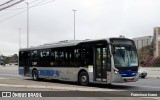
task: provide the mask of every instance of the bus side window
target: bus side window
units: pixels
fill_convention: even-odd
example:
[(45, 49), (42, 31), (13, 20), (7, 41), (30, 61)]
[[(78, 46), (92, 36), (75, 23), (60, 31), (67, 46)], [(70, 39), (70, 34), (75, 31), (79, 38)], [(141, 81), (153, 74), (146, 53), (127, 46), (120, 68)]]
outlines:
[(50, 65), (53, 66), (55, 65), (55, 51), (51, 50), (50, 59)]
[(25, 55), (23, 51), (22, 51), (20, 52), (19, 53), (19, 66), (24, 66), (25, 64)]
[(64, 66), (65, 64), (65, 58), (64, 51), (60, 51), (59, 54), (59, 64), (60, 66)]
[(81, 66), (85, 66), (86, 64), (86, 50), (87, 49), (83, 48), (81, 50), (81, 59), (80, 60)]
[(43, 67), (50, 66), (50, 50), (48, 49), (46, 50), (40, 50), (40, 63), (39, 61), (40, 65), (41, 66), (45, 66)]
[(58, 58), (59, 60), (58, 55), (58, 51), (55, 51), (55, 61), (54, 66), (58, 66)]
[(78, 66), (76, 67), (80, 66), (80, 49), (74, 49), (74, 66)]
[(32, 51), (30, 53), (31, 66), (37, 66), (37, 63), (39, 59), (38, 55), (38, 51), (36, 50)]
[(65, 66), (68, 66), (68, 53), (66, 49), (65, 54)]

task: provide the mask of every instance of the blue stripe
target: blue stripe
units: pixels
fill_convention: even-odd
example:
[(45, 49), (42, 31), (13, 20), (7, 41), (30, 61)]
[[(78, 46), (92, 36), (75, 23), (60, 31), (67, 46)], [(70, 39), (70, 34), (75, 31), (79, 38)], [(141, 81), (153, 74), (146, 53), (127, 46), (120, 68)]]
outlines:
[[(38, 70), (38, 74), (42, 76), (59, 76), (60, 75), (60, 71), (58, 70)], [(19, 73), (20, 75), (24, 75), (24, 69), (19, 69)], [(32, 70), (29, 70), (29, 74), (32, 75)]]
[(29, 73), (31, 76), (32, 74), (32, 70), (30, 68)]
[(131, 77), (136, 76), (137, 72), (138, 71), (124, 71), (119, 73), (122, 75), (120, 76), (125, 77)]
[(38, 70), (38, 74), (42, 76), (59, 76), (59, 72), (61, 71), (55, 70)]
[(24, 69), (19, 69), (19, 73), (20, 75), (24, 75)]

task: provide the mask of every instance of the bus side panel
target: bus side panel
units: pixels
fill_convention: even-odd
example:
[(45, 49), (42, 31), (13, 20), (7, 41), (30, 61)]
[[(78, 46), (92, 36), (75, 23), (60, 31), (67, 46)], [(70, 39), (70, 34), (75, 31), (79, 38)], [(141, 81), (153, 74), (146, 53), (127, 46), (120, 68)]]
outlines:
[(77, 73), (77, 68), (67, 67), (68, 68), (62, 67), (64, 68), (58, 68), (57, 71), (58, 69), (61, 70), (60, 77), (59, 81), (60, 80), (67, 81), (75, 81), (73, 82), (77, 81), (77, 75), (78, 71)]
[(30, 67), (30, 76), (32, 76), (32, 72), (34, 68), (35, 69), (38, 71), (39, 78), (43, 78), (56, 79), (66, 81), (71, 81), (75, 82), (78, 81), (78, 73), (81, 71), (79, 70), (84, 70), (88, 73), (89, 77), (89, 82), (92, 83), (94, 82), (93, 77), (93, 68), (89, 67), (91, 68), (86, 68), (82, 67), (78, 68), (66, 67), (68, 68), (62, 67)]
[(77, 76), (79, 69), (78, 68), (66, 67), (68, 68), (62, 67), (30, 67), (31, 74), (32, 76), (32, 70), (35, 69), (38, 71), (39, 78), (43, 78), (56, 79), (66, 81), (77, 81)]
[(85, 69), (87, 72), (89, 76), (89, 81), (90, 83), (94, 83), (94, 79), (93, 75), (94, 77), (93, 72), (93, 65), (89, 65), (87, 69), (86, 67)]

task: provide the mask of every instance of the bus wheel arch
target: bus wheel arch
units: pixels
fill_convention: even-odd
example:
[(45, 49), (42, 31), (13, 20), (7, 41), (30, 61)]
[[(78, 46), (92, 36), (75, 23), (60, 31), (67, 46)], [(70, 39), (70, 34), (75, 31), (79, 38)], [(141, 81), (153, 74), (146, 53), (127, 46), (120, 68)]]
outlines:
[(89, 76), (86, 70), (85, 69), (81, 69), (78, 74), (78, 83), (83, 86), (85, 86), (89, 84)]
[(32, 74), (33, 80), (38, 81), (39, 79), (38, 71), (35, 67), (32, 71)]

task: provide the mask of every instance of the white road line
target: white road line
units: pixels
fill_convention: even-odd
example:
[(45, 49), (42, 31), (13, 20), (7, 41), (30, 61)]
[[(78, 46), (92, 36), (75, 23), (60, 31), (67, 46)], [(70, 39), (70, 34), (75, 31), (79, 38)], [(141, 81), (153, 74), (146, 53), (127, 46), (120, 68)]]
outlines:
[(8, 78), (0, 77), (0, 79), (11, 79), (9, 78)]
[[(127, 91), (123, 89), (124, 90), (120, 89), (121, 90), (113, 89), (109, 89), (103, 88), (102, 90), (102, 88), (88, 87), (84, 88), (83, 86), (69, 87), (71, 86), (67, 87), (57, 86), (52, 86), (38, 85), (20, 85), (6, 84), (0, 84), (0, 86), (7, 87), (16, 87), (23, 88), (21, 87), (26, 88), (39, 88), (48, 89), (63, 90), (79, 91)], [(138, 87), (153, 88), (160, 88), (160, 87), (155, 87), (145, 86), (141, 86), (131, 85), (134, 86)]]
[(9, 76), (20, 76), (22, 75), (18, 75), (10, 74), (0, 74), (1, 75), (6, 76), (4, 75)]
[(132, 86), (140, 87), (151, 88), (160, 88), (160, 87), (155, 87), (147, 86), (143, 86), (131, 85)]
[(38, 88), (49, 89), (62, 90), (63, 92), (63, 90), (78, 91), (121, 91), (123, 90), (109, 89), (103, 89), (88, 87), (86, 88), (78, 86), (79, 87), (68, 87), (54, 86), (50, 86), (38, 85), (40, 86), (34, 85), (19, 85), (5, 84), (0, 84), (0, 86), (7, 87), (16, 87), (23, 88), (21, 87), (25, 88), (23, 87), (28, 88)]

